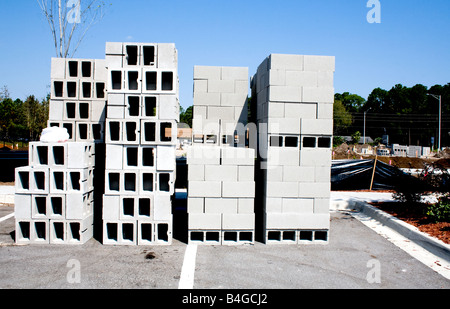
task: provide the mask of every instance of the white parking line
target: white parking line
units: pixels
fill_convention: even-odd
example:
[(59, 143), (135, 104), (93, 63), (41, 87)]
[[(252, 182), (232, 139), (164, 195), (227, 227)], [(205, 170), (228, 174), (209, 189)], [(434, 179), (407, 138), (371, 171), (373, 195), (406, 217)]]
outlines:
[(0, 223), (9, 219), (13, 217), (14, 217), (15, 213), (13, 213), (11, 214), (6, 216), (2, 218), (0, 218)]
[(188, 245), (186, 249), (182, 270), (179, 283), (179, 289), (193, 289), (194, 283), (194, 277), (196, 264), (197, 246), (198, 245)]

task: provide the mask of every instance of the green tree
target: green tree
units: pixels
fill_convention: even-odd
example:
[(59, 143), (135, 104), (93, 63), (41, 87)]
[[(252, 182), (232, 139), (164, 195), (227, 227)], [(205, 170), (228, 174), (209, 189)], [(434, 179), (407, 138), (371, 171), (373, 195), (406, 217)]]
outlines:
[(351, 137), (352, 137), (352, 143), (354, 144), (358, 144), (361, 139), (362, 135), (361, 132), (357, 131), (354, 133), (353, 133)]
[(23, 111), (27, 129), (28, 129), (28, 138), (30, 141), (34, 141), (38, 139), (43, 129), (47, 127), (48, 116), (49, 104), (49, 97), (41, 103), (36, 99), (34, 95), (30, 95), (23, 104)]
[(341, 101), (344, 106), (346, 110), (352, 113), (356, 112), (360, 112), (366, 102), (366, 100), (360, 96), (356, 94), (352, 94), (348, 92), (343, 92), (345, 93), (339, 94), (340, 93), (335, 94), (335, 101)]
[(337, 135), (343, 133), (346, 129), (352, 125), (353, 119), (351, 113), (348, 111), (340, 100), (335, 100), (333, 108), (334, 116), (333, 115), (334, 121), (334, 134)]
[(183, 107), (180, 107), (180, 123), (184, 123), (188, 125), (191, 129), (192, 127), (193, 110), (193, 106), (189, 106), (185, 111)]

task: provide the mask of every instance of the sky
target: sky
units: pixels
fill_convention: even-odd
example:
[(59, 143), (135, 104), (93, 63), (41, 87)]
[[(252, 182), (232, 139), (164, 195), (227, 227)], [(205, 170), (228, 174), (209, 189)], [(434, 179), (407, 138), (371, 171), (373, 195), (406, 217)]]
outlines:
[[(193, 104), (193, 69), (194, 65), (248, 67), (250, 76), (255, 73), (260, 63), (271, 53), (336, 56), (335, 93), (351, 92), (367, 99), (372, 90), (379, 87), (388, 90), (398, 83), (410, 87), (420, 83), (428, 87), (450, 83), (450, 0), (378, 0), (380, 7), (380, 23), (368, 23), (367, 15), (374, 7), (368, 7), (368, 0), (283, 0), (277, 1), (255, 0), (103, 0), (108, 4), (103, 18), (88, 33), (74, 58), (105, 59), (105, 42), (175, 43), (179, 56), (178, 71), (180, 83), (180, 103), (185, 109)], [(0, 87), (7, 86), (12, 98), (25, 100), (30, 94), (42, 100), (50, 91), (50, 64), (55, 52), (49, 27), (36, 0), (0, 0)], [(81, 0), (81, 6), (88, 0)]]

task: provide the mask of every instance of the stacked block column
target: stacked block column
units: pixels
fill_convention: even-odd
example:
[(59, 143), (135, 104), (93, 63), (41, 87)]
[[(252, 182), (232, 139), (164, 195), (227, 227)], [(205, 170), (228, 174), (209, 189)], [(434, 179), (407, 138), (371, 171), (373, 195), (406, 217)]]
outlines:
[(196, 66), (194, 70), (194, 92), (193, 145), (189, 148), (187, 157), (188, 171), (188, 216), (189, 242), (194, 243), (218, 245), (230, 245), (254, 243), (255, 218), (254, 209), (255, 187), (254, 175), (255, 159), (255, 151), (245, 147), (245, 126), (247, 122), (248, 68), (230, 67), (212, 67)]
[(174, 191), (176, 160), (177, 124), (179, 120), (178, 76), (177, 71), (177, 50), (173, 44), (106, 43), (106, 57), (108, 80), (107, 84), (108, 96), (106, 126), (106, 155), (105, 194), (103, 198), (103, 243), (109, 245), (143, 245), (156, 244), (169, 245), (172, 241), (172, 198)]
[(259, 183), (258, 187), (264, 190), (260, 202), (259, 217), (263, 221), (262, 238), (267, 243), (298, 243), (327, 242), (330, 223), (329, 208), (331, 187), (330, 182), (331, 154), (333, 127), (333, 108), (334, 96), (333, 79), (335, 67), (334, 57), (271, 54), (260, 66), (252, 81), (252, 97), (256, 99), (255, 112), (259, 129), (258, 148)]

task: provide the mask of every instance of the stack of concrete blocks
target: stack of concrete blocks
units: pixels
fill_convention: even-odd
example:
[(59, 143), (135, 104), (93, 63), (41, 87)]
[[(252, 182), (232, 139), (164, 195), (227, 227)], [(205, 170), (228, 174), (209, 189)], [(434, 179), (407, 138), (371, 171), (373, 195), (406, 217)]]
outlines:
[(107, 86), (108, 94), (105, 142), (106, 146), (105, 191), (103, 198), (103, 243), (107, 245), (170, 245), (172, 241), (173, 222), (172, 213), (172, 197), (174, 193), (176, 162), (177, 124), (179, 120), (179, 92), (177, 51), (174, 44), (106, 43)]
[(95, 144), (91, 142), (76, 142), (55, 143), (31, 142), (29, 149), (29, 166), (16, 169), (15, 217), (16, 221), (16, 243), (21, 244), (83, 244), (93, 237), (94, 215), (93, 211), (94, 193)]
[(333, 127), (334, 77), (335, 57), (272, 54), (262, 62), (251, 82), (252, 92), (252, 102), (256, 101), (256, 120), (258, 124), (258, 161), (259, 181), (257, 186), (263, 190), (258, 216), (263, 221), (262, 238), (264, 242), (280, 244), (327, 243), (329, 238), (330, 218), (329, 211), (331, 183), (331, 154)]
[(76, 59), (52, 58), (51, 65), (51, 97), (49, 111), (49, 119), (48, 123), (49, 127), (63, 127), (67, 129), (70, 137), (69, 141), (76, 142), (90, 142), (103, 143), (104, 139), (105, 114), (106, 110), (106, 82), (107, 78), (106, 63), (104, 59)]
[(249, 84), (248, 79), (248, 68), (232, 67), (215, 67), (195, 66), (194, 72), (193, 144), (188, 150), (187, 158), (188, 170), (188, 242), (209, 245), (232, 245), (254, 243), (255, 239), (255, 218), (254, 209), (255, 187), (254, 175), (255, 161), (255, 149), (245, 148), (245, 127), (247, 123), (247, 104)]

